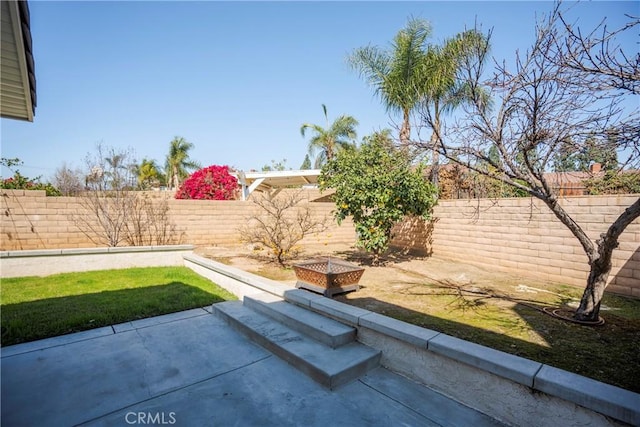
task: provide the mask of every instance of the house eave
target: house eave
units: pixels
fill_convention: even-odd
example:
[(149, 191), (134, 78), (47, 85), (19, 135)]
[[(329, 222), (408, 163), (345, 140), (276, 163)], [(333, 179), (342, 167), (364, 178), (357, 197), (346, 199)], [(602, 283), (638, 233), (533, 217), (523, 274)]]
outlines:
[(1, 2), (2, 22), (0, 34), (1, 43), (0, 80), (0, 116), (2, 117), (33, 122), (36, 104), (36, 92), (35, 69), (32, 46), (29, 9), (26, 1), (6, 0)]

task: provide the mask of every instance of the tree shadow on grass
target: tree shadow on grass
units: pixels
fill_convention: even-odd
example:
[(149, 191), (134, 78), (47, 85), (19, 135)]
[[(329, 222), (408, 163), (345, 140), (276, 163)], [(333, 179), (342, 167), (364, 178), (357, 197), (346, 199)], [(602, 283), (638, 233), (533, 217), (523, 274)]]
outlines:
[[(464, 322), (465, 309), (460, 309), (460, 321), (442, 318), (369, 297), (361, 298), (354, 297), (352, 293), (348, 301), (343, 294), (334, 299), (416, 325), (490, 347), (513, 354), (522, 355), (522, 353), (547, 352), (552, 351), (549, 347), (501, 334), (469, 324)], [(468, 305), (466, 309), (473, 309)]]
[(91, 329), (189, 309), (203, 307), (223, 300), (220, 296), (181, 282), (172, 282), (166, 284), (119, 290), (44, 299), (14, 304), (2, 305), (1, 318), (1, 345), (6, 346)]
[[(640, 321), (636, 320), (631, 321), (614, 316), (603, 326), (596, 328), (582, 326), (558, 320), (542, 312), (542, 304), (538, 305), (533, 301), (514, 304), (513, 311), (518, 315), (511, 317), (498, 317), (488, 314), (495, 329), (518, 329), (535, 338), (530, 341), (476, 326), (465, 320), (468, 310), (481, 309), (485, 302), (470, 306), (450, 309), (452, 313), (459, 312), (459, 320), (444, 318), (411, 309), (370, 297), (358, 298), (356, 292), (351, 294), (336, 296), (336, 300), (350, 304), (416, 325), (505, 352), (543, 363), (640, 393), (640, 356), (637, 351), (640, 341)], [(529, 327), (524, 330), (523, 319)]]

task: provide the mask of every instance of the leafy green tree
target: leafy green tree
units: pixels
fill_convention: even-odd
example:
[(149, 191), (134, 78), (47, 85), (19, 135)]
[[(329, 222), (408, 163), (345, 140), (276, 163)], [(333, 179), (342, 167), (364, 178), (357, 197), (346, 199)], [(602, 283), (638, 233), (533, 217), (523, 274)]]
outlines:
[(421, 85), (419, 92), (422, 98), (422, 116), (432, 131), (430, 142), (433, 152), (432, 161), (433, 165), (431, 177), (434, 185), (438, 187), (439, 163), (439, 155), (438, 148), (441, 143), (443, 116), (451, 112), (464, 103), (470, 103), (474, 96), (478, 96), (484, 99), (486, 105), (489, 105), (488, 96), (484, 90), (464, 83), (460, 77), (463, 64), (476, 59), (478, 48), (488, 43), (487, 37), (475, 30), (469, 30), (458, 34), (451, 38), (444, 41), (442, 45), (429, 45), (424, 56), (424, 60)]
[(105, 176), (110, 182), (111, 188), (127, 189), (127, 190), (135, 188), (136, 174), (136, 162), (132, 157), (133, 155), (131, 151), (116, 152), (112, 150), (111, 155), (104, 158), (106, 166), (103, 170)]
[(493, 145), (488, 149), (487, 155), (490, 164), (497, 165), (501, 164), (500, 154), (498, 149), (497, 146)]
[(167, 184), (171, 189), (175, 189), (179, 188), (181, 181), (185, 179), (189, 174), (189, 172), (201, 168), (200, 164), (197, 162), (189, 159), (189, 151), (194, 148), (194, 144), (187, 141), (182, 137), (176, 136), (170, 143), (169, 153), (167, 155), (165, 164), (167, 173)]
[(590, 135), (585, 138), (583, 142), (577, 144), (570, 140), (564, 141), (559, 146), (553, 156), (553, 171), (558, 172), (588, 171), (590, 166), (595, 163), (599, 163), (603, 171), (617, 171), (619, 168), (617, 153), (617, 146), (616, 137), (614, 132), (610, 132), (605, 138), (598, 138), (594, 135)]
[(271, 165), (266, 164), (262, 167), (262, 171), (264, 172), (273, 171), (283, 171), (287, 170), (286, 164), (287, 160), (288, 159), (283, 159), (280, 161), (271, 160)]
[(603, 171), (614, 171), (618, 169), (618, 163), (615, 140), (613, 135), (609, 135), (606, 140), (602, 139), (598, 139), (593, 136), (588, 136), (582, 147), (576, 155), (576, 157), (578, 164), (578, 170), (588, 170), (590, 165), (594, 163), (600, 163)]
[(306, 123), (302, 125), (300, 131), (302, 136), (305, 137), (306, 130), (311, 129), (314, 133), (309, 142), (309, 155), (313, 156), (318, 151), (315, 161), (315, 167), (319, 168), (328, 161), (332, 160), (335, 154), (344, 149), (349, 149), (355, 146), (354, 142), (357, 135), (355, 129), (359, 122), (351, 116), (343, 115), (337, 118), (333, 123), (329, 123), (326, 106), (322, 104), (323, 111), (326, 121), (326, 128), (318, 125)]
[(136, 165), (137, 178), (138, 188), (144, 190), (157, 187), (165, 180), (165, 178), (155, 160), (144, 158), (139, 165)]
[(321, 189), (335, 189), (334, 199), (336, 206), (335, 217), (338, 223), (349, 217), (353, 218), (358, 238), (357, 245), (372, 253), (374, 266), (379, 264), (380, 257), (387, 249), (392, 237), (391, 230), (394, 225), (408, 215), (413, 215), (428, 218), (436, 199), (436, 190), (424, 179), (422, 167), (412, 167), (409, 157), (405, 151), (394, 147), (389, 131), (385, 130), (364, 138), (360, 149), (342, 151), (324, 166), (319, 180)]
[(613, 170), (607, 170), (603, 176), (595, 176), (586, 180), (584, 184), (589, 195), (614, 194), (640, 194), (640, 172), (634, 171), (634, 170), (618, 172)]
[(553, 156), (553, 172), (570, 172), (579, 171), (580, 167), (578, 164), (578, 154), (579, 156), (578, 148), (569, 140), (564, 140), (559, 146), (556, 152)]
[(310, 158), (308, 154), (307, 155), (306, 153), (305, 158), (301, 166), (300, 167), (301, 170), (310, 170), (311, 168), (311, 162)]

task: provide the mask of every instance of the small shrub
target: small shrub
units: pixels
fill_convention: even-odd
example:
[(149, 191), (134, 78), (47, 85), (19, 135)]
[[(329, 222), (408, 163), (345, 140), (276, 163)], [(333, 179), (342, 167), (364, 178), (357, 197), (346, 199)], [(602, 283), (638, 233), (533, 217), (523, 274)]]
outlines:
[(302, 193), (298, 191), (293, 193), (286, 193), (275, 196), (269, 193), (253, 199), (253, 203), (259, 208), (257, 212), (247, 217), (245, 226), (240, 229), (241, 241), (254, 245), (254, 250), (259, 250), (263, 247), (268, 248), (272, 256), (279, 264), (284, 265), (287, 260), (296, 256), (299, 249), (297, 245), (307, 235), (324, 231), (327, 227), (327, 218), (317, 218), (313, 216), (308, 206), (302, 204)]

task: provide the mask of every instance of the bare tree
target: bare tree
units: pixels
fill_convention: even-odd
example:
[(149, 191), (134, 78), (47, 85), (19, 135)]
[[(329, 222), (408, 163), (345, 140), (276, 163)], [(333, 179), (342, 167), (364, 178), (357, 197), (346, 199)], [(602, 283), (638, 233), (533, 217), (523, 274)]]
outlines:
[(63, 165), (56, 169), (53, 179), (53, 185), (60, 190), (63, 196), (75, 196), (84, 190), (83, 172), (79, 169), (72, 169), (64, 162)]
[(299, 191), (278, 194), (266, 193), (253, 199), (253, 203), (259, 208), (256, 213), (249, 216), (245, 225), (240, 230), (241, 240), (248, 243), (257, 243), (269, 248), (279, 264), (284, 265), (285, 261), (296, 254), (296, 245), (306, 236), (312, 233), (325, 231), (327, 227), (327, 218), (315, 218), (308, 206), (302, 206), (303, 194)]
[(171, 221), (169, 213), (170, 210), (168, 202), (165, 198), (152, 199), (147, 193), (141, 192), (128, 192), (127, 196), (130, 200), (127, 220), (124, 225), (124, 240), (131, 246), (160, 245), (165, 245), (179, 243), (181, 239), (177, 234), (176, 224)]
[[(640, 19), (630, 17), (627, 25), (612, 31), (607, 28), (604, 21), (593, 31), (585, 34), (565, 21), (560, 4), (556, 4), (548, 17), (537, 25), (536, 40), (524, 55), (517, 54), (514, 68), (510, 69), (504, 64), (496, 64), (491, 77), (485, 81), (485, 66), (489, 58), (489, 42), (476, 46), (476, 55), (470, 56), (460, 71), (473, 101), (464, 107), (464, 114), (451, 126), (441, 130), (439, 151), (449, 160), (526, 192), (544, 202), (580, 243), (588, 258), (590, 271), (581, 303), (574, 316), (577, 320), (594, 321), (599, 318), (600, 304), (611, 268), (612, 252), (618, 245), (618, 238), (628, 225), (640, 216), (640, 199), (631, 204), (598, 239), (592, 240), (581, 226), (563, 208), (544, 172), (551, 170), (554, 157), (570, 142), (579, 151), (590, 137), (614, 143), (618, 152), (624, 156), (624, 166), (637, 166), (640, 155), (640, 118), (637, 95), (640, 91), (640, 54), (623, 52), (618, 43), (618, 37), (629, 31), (637, 31)], [(428, 127), (431, 121), (428, 113), (423, 113), (423, 120)]]
[(129, 174), (131, 170), (126, 165), (134, 163), (131, 150), (118, 151), (112, 147), (106, 147), (101, 143), (97, 143), (94, 154), (88, 154), (85, 160), (87, 171), (85, 178), (85, 191), (81, 194), (80, 201), (83, 211), (72, 215), (72, 219), (78, 228), (93, 242), (98, 245), (117, 246), (125, 241), (125, 229), (132, 202), (131, 198), (127, 196), (127, 183), (132, 178)]
[(85, 190), (79, 195), (82, 211), (72, 215), (72, 219), (77, 227), (93, 242), (98, 245), (117, 246), (123, 243), (135, 246), (156, 244), (161, 245), (172, 243), (177, 241), (175, 226), (170, 220), (168, 202), (164, 199), (155, 201), (141, 193), (133, 191), (137, 177), (135, 172), (133, 155), (130, 150), (118, 150), (98, 144), (95, 153), (87, 156), (86, 160), (88, 172), (85, 179)]

